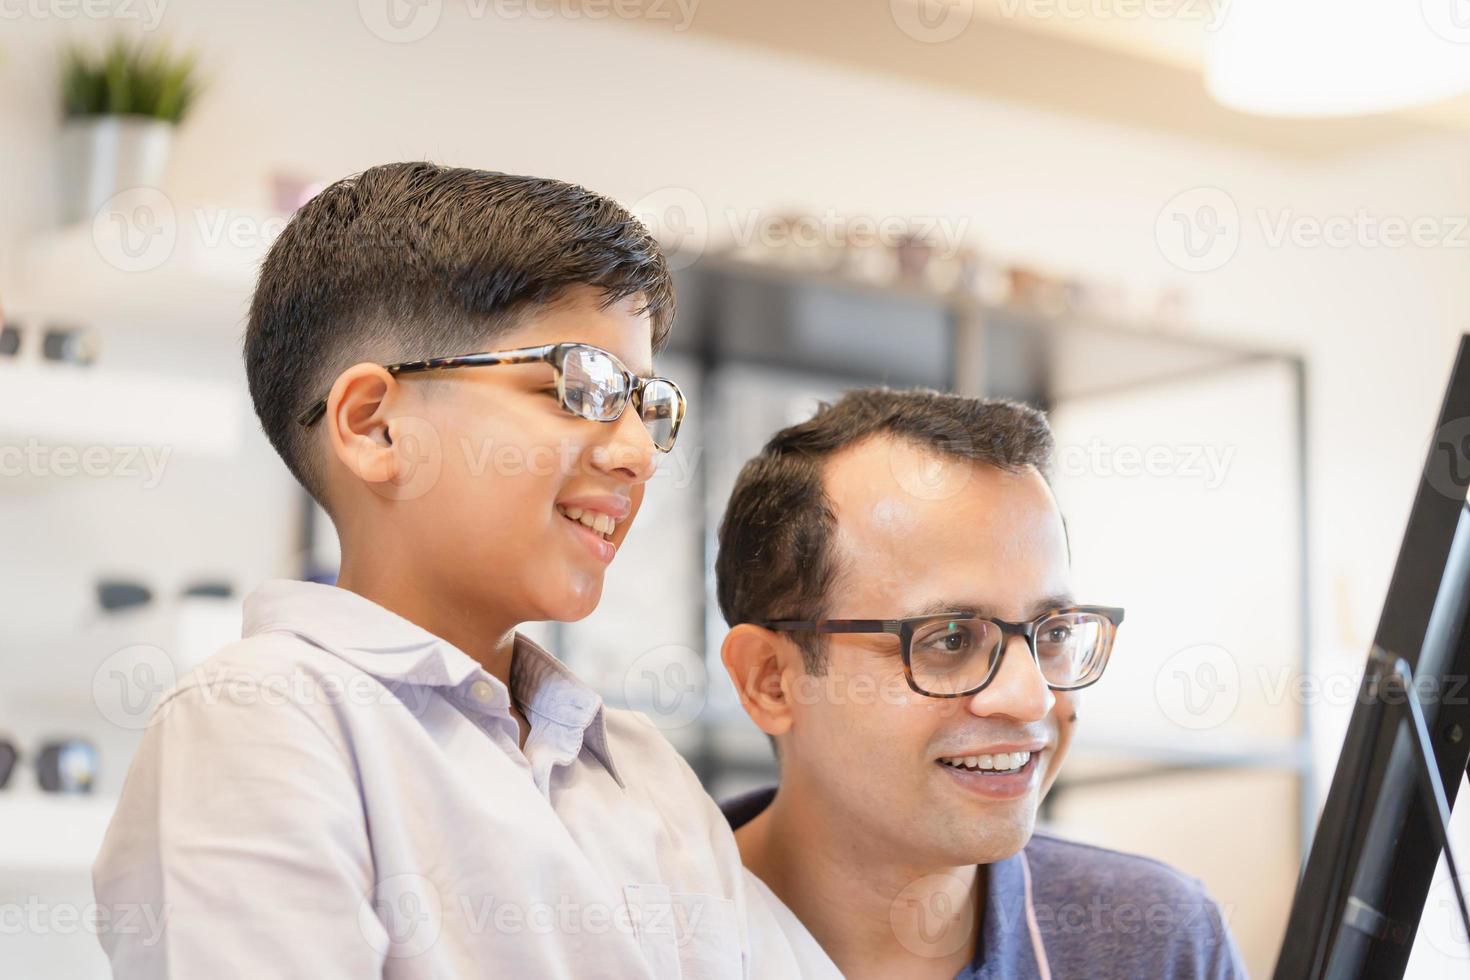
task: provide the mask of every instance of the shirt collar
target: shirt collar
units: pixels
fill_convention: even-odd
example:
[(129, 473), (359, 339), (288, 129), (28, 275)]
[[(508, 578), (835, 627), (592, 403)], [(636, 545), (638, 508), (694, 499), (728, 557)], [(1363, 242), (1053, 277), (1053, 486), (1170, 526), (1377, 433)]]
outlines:
[(268, 632), (287, 632), (298, 636), (385, 682), (442, 688), (458, 687), (472, 677), (486, 681), (514, 699), (522, 709), (580, 734), (582, 741), (621, 786), (622, 781), (613, 762), (606, 733), (602, 698), (548, 652), (520, 633), (515, 634), (510, 690), (464, 651), (418, 625), (363, 596), (337, 586), (276, 578), (261, 584), (244, 599), (242, 637)]
[[(982, 923), (978, 932), (974, 959), (971, 968), (974, 978), (1011, 977), (1021, 964), (1035, 964), (1028, 923), (1025, 858), (1024, 849), (1006, 859), (979, 866), (980, 873), (986, 875), (986, 891)], [(1035, 975), (1028, 969), (1018, 971), (1021, 976)]]

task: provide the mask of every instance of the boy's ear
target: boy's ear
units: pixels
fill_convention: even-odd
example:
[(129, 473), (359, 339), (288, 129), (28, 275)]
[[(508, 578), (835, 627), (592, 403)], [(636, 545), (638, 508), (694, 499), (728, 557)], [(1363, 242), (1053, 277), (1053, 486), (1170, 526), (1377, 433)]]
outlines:
[(333, 455), (352, 474), (382, 495), (397, 499), (421, 494), (423, 490), (405, 493), (411, 484), (422, 484), (429, 468), (437, 478), (437, 463), (437, 435), (426, 420), (403, 414), (402, 402), (406, 387), (378, 363), (362, 362), (340, 373), (329, 394), (322, 422), (329, 431)]
[(790, 641), (780, 634), (753, 624), (745, 623), (734, 626), (724, 639), (721, 649), (721, 659), (747, 713), (758, 727), (767, 735), (776, 736), (786, 734), (794, 723), (793, 700), (785, 680), (788, 669), (798, 669), (799, 653)]

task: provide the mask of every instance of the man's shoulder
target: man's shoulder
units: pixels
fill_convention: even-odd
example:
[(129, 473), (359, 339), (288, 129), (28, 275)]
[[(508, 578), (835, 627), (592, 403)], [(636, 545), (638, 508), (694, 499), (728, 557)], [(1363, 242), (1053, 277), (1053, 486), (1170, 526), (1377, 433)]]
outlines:
[(1207, 896), (1204, 884), (1198, 879), (1156, 858), (1088, 843), (1045, 831), (1036, 831), (1024, 849), (1039, 891), (1052, 883), (1072, 894), (1097, 891), (1112, 895), (1125, 894), (1179, 898)]
[(1036, 832), (1024, 849), (1033, 891), (1032, 905), (1048, 949), (1053, 955), (1053, 972), (1105, 957), (1118, 971), (1107, 976), (1208, 977), (1241, 977), (1245, 974), (1228, 927), (1229, 916), (1199, 879), (1155, 858), (1069, 839), (1050, 832)]

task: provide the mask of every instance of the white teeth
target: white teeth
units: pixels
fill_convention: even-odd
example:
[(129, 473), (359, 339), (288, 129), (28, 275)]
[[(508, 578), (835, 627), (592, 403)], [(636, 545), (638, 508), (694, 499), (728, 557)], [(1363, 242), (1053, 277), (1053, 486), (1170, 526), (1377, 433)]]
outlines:
[(616, 528), (616, 520), (605, 514), (596, 513), (573, 507), (559, 507), (558, 510), (565, 516), (584, 525), (605, 536), (611, 534)]
[(941, 758), (940, 762), (955, 768), (992, 771), (1008, 771), (1020, 768), (1028, 762), (1032, 753), (1027, 751), (963, 757), (953, 757)]

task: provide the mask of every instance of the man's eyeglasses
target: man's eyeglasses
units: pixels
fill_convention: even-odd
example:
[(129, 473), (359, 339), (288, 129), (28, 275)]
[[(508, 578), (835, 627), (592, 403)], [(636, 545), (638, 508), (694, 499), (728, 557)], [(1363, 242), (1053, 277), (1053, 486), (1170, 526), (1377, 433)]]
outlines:
[(1024, 637), (1046, 683), (1054, 691), (1071, 691), (1095, 684), (1105, 669), (1124, 610), (1116, 607), (1077, 606), (1049, 611), (1028, 622), (1018, 623), (980, 617), (964, 613), (946, 613), (892, 620), (831, 619), (811, 621), (781, 620), (762, 623), (765, 628), (785, 632), (870, 634), (887, 633), (900, 637), (904, 668), (909, 687), (917, 693), (934, 698), (958, 698), (976, 695), (995, 678), (1010, 636)]
[[(601, 348), (581, 343), (564, 343), (493, 352), (485, 352), (385, 365), (385, 369), (395, 376), (426, 371), (507, 364), (548, 363), (553, 368), (557, 395), (563, 409), (576, 417), (609, 423), (620, 418), (626, 406), (631, 403), (660, 452), (671, 451), (687, 407), (683, 394), (673, 381), (659, 377), (642, 378), (630, 372), (616, 356)], [(326, 412), (327, 400), (324, 396), (296, 418), (300, 425), (311, 426)]]

